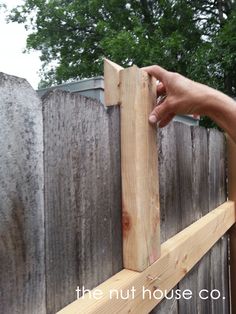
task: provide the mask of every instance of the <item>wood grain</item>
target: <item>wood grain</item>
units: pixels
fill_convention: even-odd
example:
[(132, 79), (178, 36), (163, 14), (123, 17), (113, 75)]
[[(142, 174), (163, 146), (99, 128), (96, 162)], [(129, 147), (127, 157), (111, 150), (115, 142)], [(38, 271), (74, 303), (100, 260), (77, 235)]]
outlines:
[(150, 78), (147, 73), (134, 66), (120, 71), (121, 87), (121, 104), (120, 108), (121, 112), (121, 164), (122, 186), (122, 211), (123, 233), (123, 254), (124, 268), (140, 271), (144, 270), (160, 256), (160, 224), (159, 201), (158, 170), (156, 128), (151, 126), (148, 121), (148, 117), (154, 106), (156, 101), (156, 80)]
[(106, 111), (101, 103), (81, 96), (77, 93), (72, 94), (58, 90), (49, 94), (43, 99), (44, 115), (44, 130), (45, 196), (46, 260), (47, 312), (52, 314), (75, 299), (77, 286), (83, 287), (90, 289), (107, 279), (122, 268), (121, 205), (120, 160), (119, 108), (113, 107)]
[[(108, 279), (122, 269), (120, 136), (120, 110), (118, 106), (105, 109), (102, 104), (79, 95), (56, 91), (45, 96), (42, 106), (34, 91), (25, 80), (1, 74), (0, 79), (1, 110), (0, 115), (1, 131), (0, 140), (0, 235), (0, 296), (1, 312), (25, 314), (52, 314), (75, 299), (77, 285), (91, 289), (105, 280), (114, 287), (129, 287), (133, 284), (152, 288), (157, 287), (190, 288), (194, 293), (201, 289), (218, 289), (226, 299), (203, 301), (194, 297), (191, 302), (164, 299), (152, 313), (190, 313), (229, 314), (228, 267), (228, 239), (226, 234), (204, 256), (191, 271), (189, 266), (194, 264), (216, 234), (205, 224), (195, 236), (188, 234), (185, 239), (179, 236), (178, 232), (226, 200), (224, 136), (216, 130), (210, 131), (197, 127), (191, 128), (175, 122), (159, 132), (159, 158), (162, 254), (161, 259), (153, 264), (142, 273), (127, 270), (123, 270), (113, 277)], [(127, 116), (126, 127), (134, 139), (129, 142), (127, 136), (122, 137), (135, 152), (135, 159), (130, 158), (130, 169), (135, 169), (141, 181), (129, 180), (130, 189), (136, 191), (139, 213), (148, 228), (153, 220), (147, 198), (142, 199), (142, 194), (154, 193), (158, 190), (157, 170), (149, 172), (157, 163), (157, 147), (152, 145), (150, 151), (145, 148), (154, 138), (155, 130), (146, 122), (153, 103), (148, 101), (149, 107), (145, 105), (145, 92), (153, 87), (145, 77), (140, 76), (140, 70), (134, 67), (126, 78), (129, 90), (128, 103), (132, 101), (132, 90), (138, 96), (134, 99), (135, 115)], [(143, 302), (138, 295), (134, 301), (116, 304), (102, 303), (94, 305), (103, 313), (119, 312), (146, 313), (156, 306), (156, 302)], [(234, 213), (230, 204), (229, 208), (216, 217), (211, 213), (213, 224), (218, 236), (223, 232), (225, 219)], [(229, 155), (229, 191), (231, 199), (235, 199), (235, 154), (232, 150)], [(232, 284), (234, 288), (235, 240), (236, 234), (234, 226), (231, 230), (231, 264)], [(128, 77), (135, 76), (137, 86), (143, 82), (138, 94)], [(190, 247), (192, 254), (187, 259), (187, 268), (183, 272), (185, 253)], [(176, 269), (173, 265), (176, 258), (181, 260)], [(202, 241), (194, 250), (195, 239)], [(119, 76), (118, 87), (121, 94), (122, 86)], [(176, 284), (187, 271), (185, 279)], [(169, 269), (163, 277), (165, 266)], [(148, 151), (149, 157), (144, 155), (143, 151)]]
[[(153, 292), (157, 289), (161, 289), (163, 291), (172, 289), (190, 270), (212, 246), (235, 222), (235, 217), (234, 202), (229, 201), (223, 204), (188, 227), (167, 241), (162, 246), (162, 255), (158, 260), (141, 273), (128, 270), (123, 270), (96, 288), (101, 290), (103, 295), (101, 299), (97, 300), (87, 294), (82, 298), (74, 302), (59, 312), (61, 314), (96, 313), (109, 314), (112, 308), (113, 313), (148, 313), (160, 300), (153, 297), (143, 297), (142, 292), (143, 287)], [(116, 298), (110, 298), (110, 290), (114, 289), (126, 291), (131, 289), (134, 286), (136, 290), (136, 297), (129, 297), (128, 299)]]
[[(228, 173), (228, 196), (230, 200), (236, 201), (236, 149), (236, 145), (232, 139), (227, 135), (227, 141)], [(230, 238), (230, 268), (231, 288), (231, 295), (232, 309), (232, 313), (236, 313), (236, 225), (234, 225), (230, 230), (229, 234)]]
[[(158, 128), (158, 148), (159, 170), (160, 199), (161, 228), (161, 242), (163, 243), (176, 234), (181, 230), (180, 218), (181, 220), (179, 209), (179, 187), (180, 185), (178, 173), (177, 154), (178, 140), (176, 136), (176, 122), (172, 122), (164, 128)], [(172, 314), (178, 313), (178, 301), (174, 298), (164, 298), (151, 312), (151, 314), (174, 313)], [(179, 287), (177, 286), (172, 289), (176, 289)]]
[(111, 106), (120, 104), (121, 101), (120, 96), (120, 72), (123, 68), (115, 63), (107, 59), (104, 59), (104, 85), (105, 101), (105, 105), (107, 106)]
[[(226, 167), (225, 163), (226, 159), (226, 151), (224, 134), (212, 128), (209, 132), (209, 206), (210, 210), (216, 206), (223, 203), (227, 199), (226, 190)], [(220, 290), (221, 296), (218, 300), (210, 299), (211, 303), (211, 313), (218, 314), (230, 312), (229, 306), (230, 302), (229, 297), (229, 281), (228, 266), (229, 268), (228, 259), (228, 234), (225, 234), (215, 245), (211, 250), (210, 261), (210, 275), (211, 291), (214, 289)]]
[[(178, 131), (179, 133), (184, 131), (186, 133), (178, 137), (183, 139), (185, 146), (179, 147), (181, 151), (179, 156), (182, 160), (182, 167), (180, 161), (180, 166), (181, 172), (187, 172), (185, 182), (188, 183), (186, 186), (187, 190), (181, 188), (181, 195), (183, 205), (185, 199), (192, 199), (192, 209), (189, 211), (185, 205), (181, 207), (182, 217), (181, 222), (182, 228), (187, 227), (190, 222), (194, 222), (208, 213), (208, 199), (209, 193), (208, 174), (209, 170), (208, 155), (208, 142), (207, 129), (196, 126), (185, 126), (183, 129)], [(207, 252), (205, 255), (183, 280), (179, 284), (179, 289), (183, 290), (190, 289), (193, 294), (193, 298), (189, 300), (182, 298), (179, 301), (179, 313), (184, 314), (193, 313), (211, 313), (209, 300), (204, 300), (199, 297), (199, 293), (202, 289), (206, 289), (210, 291), (210, 264), (209, 260), (210, 252)], [(184, 161), (185, 160), (184, 153), (185, 152), (191, 162), (186, 167)], [(191, 180), (189, 177), (190, 174)]]
[(43, 185), (43, 138), (42, 105), (35, 92), (26, 80), (0, 73), (0, 123), (1, 127), (0, 138), (0, 312), (5, 314), (12, 313), (26, 314), (30, 313), (39, 314), (45, 314), (45, 273), (44, 260), (45, 256), (44, 243), (44, 208)]

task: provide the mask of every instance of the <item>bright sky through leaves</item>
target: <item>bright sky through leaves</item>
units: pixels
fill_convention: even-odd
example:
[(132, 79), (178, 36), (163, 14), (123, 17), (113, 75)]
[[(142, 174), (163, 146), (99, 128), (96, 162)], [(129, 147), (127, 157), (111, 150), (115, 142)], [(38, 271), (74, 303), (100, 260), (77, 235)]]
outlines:
[[(39, 57), (39, 52), (22, 53), (26, 45), (27, 32), (22, 24), (14, 23), (6, 24), (4, 10), (3, 8), (0, 12), (0, 37), (1, 41), (0, 56), (0, 71), (5, 73), (21, 77), (26, 78), (33, 88), (37, 89), (38, 84), (40, 79), (38, 73), (41, 63)], [(21, 0), (6, 0), (4, 1), (0, 1), (5, 3), (9, 9), (23, 3)]]

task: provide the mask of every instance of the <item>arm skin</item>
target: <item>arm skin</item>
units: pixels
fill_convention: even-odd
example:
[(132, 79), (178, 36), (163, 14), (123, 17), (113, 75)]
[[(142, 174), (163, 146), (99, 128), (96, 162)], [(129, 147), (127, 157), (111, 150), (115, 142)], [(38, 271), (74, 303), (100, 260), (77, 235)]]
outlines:
[(205, 85), (195, 82), (177, 73), (170, 72), (154, 64), (153, 66), (142, 68), (161, 82), (157, 86), (157, 96), (161, 96), (166, 95), (164, 101), (158, 104), (150, 115), (149, 119), (150, 123), (159, 123), (159, 127), (163, 127), (169, 123), (176, 114), (181, 114), (206, 115), (213, 119), (216, 123), (228, 133), (236, 143), (236, 103), (233, 99), (218, 91)]

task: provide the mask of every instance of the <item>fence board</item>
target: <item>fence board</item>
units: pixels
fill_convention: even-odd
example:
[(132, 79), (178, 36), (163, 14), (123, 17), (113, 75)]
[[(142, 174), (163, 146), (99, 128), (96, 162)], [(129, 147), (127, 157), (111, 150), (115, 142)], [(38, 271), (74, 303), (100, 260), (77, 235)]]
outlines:
[[(176, 159), (177, 161), (176, 129), (176, 124), (172, 122), (166, 127), (162, 129), (158, 129), (158, 141), (159, 145), (158, 149), (159, 165), (159, 174), (160, 204), (161, 226), (161, 242), (164, 242), (180, 231), (179, 199), (179, 190), (178, 188), (179, 184), (177, 172), (178, 170)], [(178, 313), (178, 304), (177, 300), (173, 299), (163, 299), (160, 304), (155, 307), (151, 312), (151, 314), (172, 313)]]
[[(208, 212), (208, 190), (209, 192), (208, 177), (209, 168), (208, 161), (208, 143), (207, 130), (204, 128), (196, 127), (192, 127), (188, 130), (185, 131), (191, 133), (191, 144), (192, 154), (188, 153), (192, 161), (191, 171), (189, 165), (189, 173), (191, 173), (191, 179), (192, 183), (189, 187), (192, 197), (193, 204), (192, 202), (191, 220), (196, 221)], [(179, 304), (179, 313), (210, 313), (210, 303), (203, 300), (199, 297), (199, 291), (202, 289), (210, 289), (210, 285), (209, 268), (210, 264), (209, 259), (209, 252), (203, 258), (183, 280), (179, 283), (179, 287), (181, 290), (190, 289), (194, 295), (191, 300), (180, 299)], [(184, 208), (185, 215), (182, 215), (182, 228), (184, 228), (190, 223), (188, 213), (188, 207)], [(184, 172), (184, 165), (183, 170)]]
[[(162, 297), (156, 289), (160, 288), (163, 292), (171, 290), (188, 272), (210, 249), (213, 245), (235, 222), (235, 213), (234, 202), (229, 200), (206, 215), (165, 242), (162, 246), (162, 255), (160, 259), (155, 262), (142, 272), (137, 272), (124, 269), (94, 289), (101, 289), (101, 294), (99, 298), (93, 298), (90, 293), (80, 299), (73, 302), (58, 313), (65, 314), (93, 313), (110, 314), (111, 308), (114, 313), (147, 313), (153, 309), (155, 305), (159, 303)], [(129, 291), (133, 288), (137, 288), (133, 298), (129, 293), (128, 297), (115, 297), (111, 298), (110, 292), (116, 289), (121, 289), (121, 291)], [(144, 288), (152, 289), (148, 291), (156, 294), (147, 296), (143, 289)], [(158, 292), (159, 298), (155, 297)]]
[(25, 80), (15, 77), (0, 73), (0, 124), (1, 128), (0, 139), (0, 270), (0, 312), (4, 313), (29, 314), (27, 313), (45, 314), (45, 293), (44, 260), (44, 225), (43, 202), (43, 141), (42, 108), (41, 104), (35, 92)]
[[(225, 157), (226, 153), (225, 148), (225, 139), (222, 133), (221, 133), (216, 130), (209, 130), (209, 188), (210, 186), (209, 195), (209, 208), (211, 209), (215, 206), (217, 206), (222, 203), (226, 200), (226, 187), (225, 164)], [(221, 240), (218, 241), (212, 249), (210, 253), (210, 274), (211, 290), (215, 289), (219, 290), (221, 294), (221, 298), (217, 300), (211, 299), (211, 313), (218, 314), (225, 313), (229, 313), (229, 302), (228, 279), (228, 235), (224, 235)]]
[[(208, 133), (206, 129), (198, 127), (192, 127), (176, 122), (159, 131), (159, 146), (160, 190), (161, 218), (161, 233), (162, 241), (168, 239), (168, 235), (172, 235), (179, 231), (206, 214), (210, 210), (222, 203), (225, 199), (225, 165), (224, 138), (221, 132), (213, 130)], [(227, 235), (215, 245), (211, 252), (208, 252), (198, 264), (194, 268), (179, 284), (176, 288), (183, 290), (188, 288), (193, 292), (193, 296), (191, 300), (164, 300), (150, 313), (216, 313), (228, 313), (229, 303), (228, 289), (227, 258)], [(221, 299), (216, 302), (210, 299), (204, 300), (199, 297), (199, 292), (203, 289), (210, 291), (217, 286), (225, 298), (225, 301)], [(215, 273), (218, 268), (218, 275)]]
[[(43, 122), (41, 104), (31, 87), (24, 80), (0, 74), (0, 94), (1, 104), (0, 121), (2, 131), (0, 137), (0, 235), (0, 263), (1, 267), (0, 286), (0, 302), (3, 313), (35, 314), (54, 313), (76, 298), (76, 286), (92, 288), (122, 269), (120, 147), (119, 107), (111, 107), (106, 111), (99, 102), (66, 92), (55, 91), (45, 96), (43, 103)], [(191, 127), (175, 122), (158, 131), (161, 217), (161, 241), (164, 242), (185, 227), (222, 203), (226, 198), (224, 137), (216, 130), (208, 131), (198, 127)], [(229, 313), (228, 268), (227, 256), (228, 237), (226, 234), (203, 258), (176, 288), (191, 289), (195, 295), (191, 301), (164, 300), (151, 312), (158, 314), (171, 313), (175, 314), (194, 313), (225, 314)], [(196, 296), (199, 289), (218, 289), (225, 299), (203, 301)], [(44, 179), (44, 195), (42, 189)]]
[(46, 261), (47, 313), (54, 313), (76, 298), (76, 286), (84, 287), (89, 290), (121, 269), (122, 265), (121, 230), (120, 217), (121, 211), (119, 124), (119, 112), (117, 108), (110, 108), (108, 114), (101, 103), (82, 97), (75, 93), (71, 94), (67, 92), (56, 91), (47, 95), (43, 102), (44, 108), (44, 119), (45, 205), (46, 249)]
[(176, 160), (177, 158), (176, 131), (175, 123), (171, 122), (167, 127), (162, 129), (158, 129), (158, 137), (159, 149), (158, 153), (159, 161), (160, 190), (161, 216), (161, 242), (164, 242), (174, 235), (180, 231), (179, 199), (179, 190), (178, 188), (179, 184), (177, 170), (178, 172), (178, 168)]
[[(229, 235), (229, 245), (230, 255), (229, 260), (230, 266), (230, 289), (231, 305), (231, 309), (232, 313), (236, 312), (236, 225), (235, 223), (231, 229), (230, 228)], [(236, 143), (231, 139), (227, 133), (227, 163), (228, 185), (228, 196), (229, 200), (231, 200), (236, 201), (236, 165), (235, 161), (236, 157)]]

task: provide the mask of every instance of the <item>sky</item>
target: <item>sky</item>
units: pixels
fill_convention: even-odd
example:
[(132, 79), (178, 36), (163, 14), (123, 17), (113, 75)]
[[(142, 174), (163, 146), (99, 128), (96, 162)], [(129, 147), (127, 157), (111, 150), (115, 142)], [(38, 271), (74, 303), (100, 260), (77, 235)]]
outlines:
[[(22, 24), (14, 23), (6, 24), (4, 10), (0, 10), (0, 71), (5, 73), (21, 77), (26, 78), (35, 90), (36, 89), (40, 80), (38, 72), (41, 66), (41, 62), (39, 58), (40, 53), (33, 51), (29, 53), (23, 53), (24, 48), (25, 50), (26, 44), (27, 32)], [(23, 2), (20, 0), (5, 0), (1, 1), (6, 4), (8, 8), (15, 7)]]

